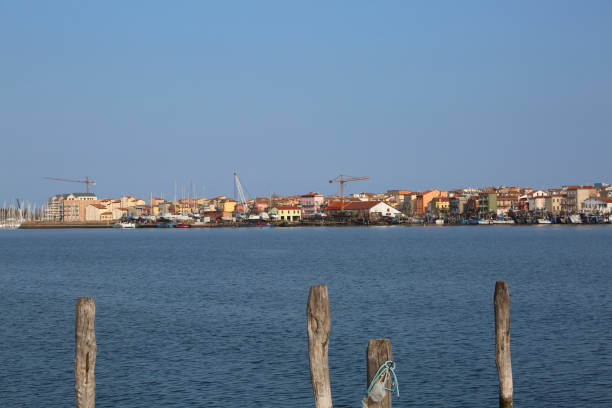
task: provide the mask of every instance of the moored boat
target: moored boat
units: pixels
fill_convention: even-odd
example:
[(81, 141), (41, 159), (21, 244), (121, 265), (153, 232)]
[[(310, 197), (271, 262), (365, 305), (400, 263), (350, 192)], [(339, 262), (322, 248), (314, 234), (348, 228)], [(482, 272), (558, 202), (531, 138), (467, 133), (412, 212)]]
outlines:
[(435, 222), (436, 225), (444, 225), (444, 219), (436, 219)]
[(488, 219), (479, 219), (478, 222), (479, 225), (489, 225), (493, 224), (493, 221)]
[(134, 223), (128, 222), (118, 222), (113, 225), (114, 228), (128, 229), (132, 229), (136, 227)]
[(175, 228), (191, 228), (191, 225), (187, 223), (177, 223), (175, 226)]
[(539, 218), (537, 221), (538, 224), (552, 224), (552, 221), (548, 219), (543, 218)]
[(504, 224), (502, 225), (511, 224), (515, 224), (515, 221), (512, 219), (508, 218), (504, 218), (502, 219), (498, 219), (493, 221), (494, 224)]

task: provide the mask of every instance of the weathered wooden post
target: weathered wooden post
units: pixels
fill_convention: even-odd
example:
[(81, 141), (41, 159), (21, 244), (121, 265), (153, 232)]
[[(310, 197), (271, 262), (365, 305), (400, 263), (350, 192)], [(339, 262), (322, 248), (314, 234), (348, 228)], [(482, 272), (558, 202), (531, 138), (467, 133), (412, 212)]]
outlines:
[(506, 281), (496, 281), (494, 297), (496, 345), (495, 346), (495, 358), (499, 381), (499, 404), (500, 408), (513, 408), (513, 385), (510, 346), (510, 302), (508, 289), (508, 285)]
[(97, 349), (94, 324), (95, 314), (95, 306), (93, 298), (88, 298), (82, 297), (77, 299), (75, 326), (76, 341), (75, 364), (75, 388), (77, 408), (95, 408), (95, 379), (94, 370), (95, 366)]
[(331, 319), (328, 293), (328, 289), (326, 285), (310, 286), (307, 308), (307, 326), (309, 345), (309, 356), (311, 377), (316, 408), (332, 408), (332, 400), (329, 371), (328, 356), (328, 349), (329, 337), (331, 329)]
[[(393, 360), (392, 353), (391, 343), (389, 339), (373, 339), (369, 341), (367, 349), (367, 379), (366, 388), (367, 388), (378, 370), (386, 361)], [(379, 402), (375, 402), (368, 398), (367, 404), (368, 408), (391, 408), (392, 404), (392, 396), (390, 392)], [(390, 375), (384, 385), (389, 389), (391, 386), (391, 378)]]

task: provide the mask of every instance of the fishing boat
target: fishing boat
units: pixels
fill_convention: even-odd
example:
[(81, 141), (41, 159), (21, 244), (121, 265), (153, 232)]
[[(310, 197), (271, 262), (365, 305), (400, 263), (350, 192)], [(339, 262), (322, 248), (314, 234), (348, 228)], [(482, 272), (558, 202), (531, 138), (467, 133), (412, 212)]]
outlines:
[(509, 218), (502, 218), (493, 221), (494, 224), (500, 224), (504, 225), (511, 224), (515, 224), (515, 222), (513, 219)]
[(134, 223), (130, 222), (118, 222), (113, 225), (113, 228), (129, 229), (133, 229), (137, 227), (136, 226)]

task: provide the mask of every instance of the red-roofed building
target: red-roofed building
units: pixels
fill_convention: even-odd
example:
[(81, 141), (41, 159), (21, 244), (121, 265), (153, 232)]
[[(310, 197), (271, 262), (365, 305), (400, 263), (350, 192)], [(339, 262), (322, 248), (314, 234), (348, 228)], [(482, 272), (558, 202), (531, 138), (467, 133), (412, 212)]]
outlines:
[(584, 212), (589, 213), (609, 214), (612, 213), (612, 198), (594, 197), (589, 197), (582, 202), (582, 206), (581, 208)]
[[(382, 201), (352, 201), (344, 203), (344, 212), (353, 217), (358, 217), (370, 219), (376, 219), (382, 217), (394, 217), (398, 216), (402, 213), (388, 204)], [(340, 200), (329, 204), (326, 210), (329, 216), (340, 215), (341, 205)]]
[(566, 198), (563, 207), (564, 211), (568, 213), (574, 213), (580, 211), (582, 208), (582, 204), (588, 197), (597, 197), (597, 190), (592, 186), (568, 186), (566, 190), (567, 192)]
[(427, 190), (424, 192), (417, 194), (416, 201), (416, 214), (420, 216), (424, 215), (428, 208), (429, 202), (435, 197), (448, 197), (448, 193), (446, 191), (442, 191), (435, 189)]
[(278, 221), (293, 222), (299, 222), (302, 216), (300, 208), (296, 206), (284, 205), (278, 205), (270, 210), (269, 214)]

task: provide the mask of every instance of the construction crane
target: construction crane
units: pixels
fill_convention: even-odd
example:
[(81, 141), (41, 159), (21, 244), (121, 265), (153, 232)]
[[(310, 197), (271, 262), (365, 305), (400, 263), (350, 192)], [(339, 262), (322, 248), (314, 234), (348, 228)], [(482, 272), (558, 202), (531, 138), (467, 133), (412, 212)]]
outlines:
[(94, 180), (90, 180), (87, 176), (84, 180), (77, 180), (60, 178), (48, 177), (42, 177), (45, 179), (57, 181), (68, 182), (82, 183), (86, 184), (86, 192), (89, 193), (89, 186), (91, 185), (95, 187), (96, 183)]
[(347, 182), (364, 180), (368, 180), (370, 176), (344, 178), (346, 176), (341, 174), (337, 177), (331, 180), (329, 180), (329, 183), (336, 183), (334, 182), (340, 183), (341, 208), (341, 212), (344, 212), (344, 183)]

